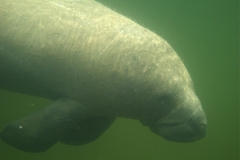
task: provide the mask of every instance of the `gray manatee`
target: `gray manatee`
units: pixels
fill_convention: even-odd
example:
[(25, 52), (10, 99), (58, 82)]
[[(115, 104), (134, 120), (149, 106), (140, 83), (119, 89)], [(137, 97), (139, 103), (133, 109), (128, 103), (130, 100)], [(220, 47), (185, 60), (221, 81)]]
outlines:
[(187, 142), (198, 140), (205, 136), (207, 120), (199, 100), (195, 94), (192, 81), (184, 65), (176, 53), (166, 41), (154, 33), (127, 18), (92, 0), (0, 0), (0, 89), (46, 98), (54, 101), (51, 105), (29, 116), (6, 125), (0, 133), (1, 139), (12, 146), (24, 151), (33, 152), (43, 152), (59, 141), (73, 145), (79, 145), (91, 142), (98, 138), (114, 121), (117, 116), (139, 120), (144, 126), (148, 126), (153, 132), (170, 141)]

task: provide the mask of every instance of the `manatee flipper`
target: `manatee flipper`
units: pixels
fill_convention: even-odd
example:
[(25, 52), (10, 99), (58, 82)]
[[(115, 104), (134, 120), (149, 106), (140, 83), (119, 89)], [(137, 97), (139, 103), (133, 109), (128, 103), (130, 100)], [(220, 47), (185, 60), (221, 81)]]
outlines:
[(82, 145), (93, 141), (100, 137), (104, 131), (106, 131), (114, 121), (116, 118), (117, 117), (97, 116), (95, 117), (90, 117), (83, 120), (76, 125), (76, 126), (71, 129), (64, 135), (60, 141), (66, 144), (75, 145)]
[(0, 135), (2, 140), (14, 147), (24, 151), (31, 152), (40, 152), (45, 151), (61, 139), (62, 136), (66, 134), (67, 131), (77, 125), (81, 120), (85, 118), (85, 116), (88, 112), (86, 108), (77, 101), (65, 98), (62, 98), (55, 101), (48, 107), (27, 117), (16, 121), (9, 124), (1, 131)]

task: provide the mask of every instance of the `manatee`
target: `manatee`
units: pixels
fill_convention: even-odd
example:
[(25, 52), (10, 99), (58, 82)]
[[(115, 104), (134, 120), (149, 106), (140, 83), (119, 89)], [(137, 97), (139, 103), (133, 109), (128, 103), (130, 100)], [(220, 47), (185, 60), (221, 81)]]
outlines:
[(203, 138), (206, 133), (207, 120), (201, 104), (194, 91), (193, 83), (182, 61), (173, 49), (164, 39), (133, 21), (93, 0), (0, 0), (0, 89), (50, 99), (53, 103), (39, 111), (29, 116), (13, 122), (5, 126), (1, 131), (0, 136), (3, 141), (16, 148), (28, 152), (42, 152), (47, 150), (59, 141), (70, 145), (81, 145), (94, 141), (109, 128), (117, 117), (123, 117), (138, 120), (152, 131), (167, 140), (177, 142), (190, 142)]

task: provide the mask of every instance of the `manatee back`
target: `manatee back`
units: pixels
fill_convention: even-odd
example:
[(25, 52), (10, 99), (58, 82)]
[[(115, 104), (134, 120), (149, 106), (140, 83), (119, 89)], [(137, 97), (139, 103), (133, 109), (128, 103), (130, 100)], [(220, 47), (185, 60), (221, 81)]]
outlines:
[(69, 1), (44, 0), (24, 1), (17, 1), (11, 0), (1, 2), (1, 11), (3, 16), (0, 17), (1, 24), (0, 29), (1, 58), (0, 62), (2, 66), (0, 70), (1, 77), (0, 82), (1, 88), (8, 89), (49, 98), (64, 96), (75, 98), (87, 103), (92, 100), (93, 96), (98, 104), (104, 98), (113, 99), (116, 95), (128, 93), (128, 95), (133, 94), (136, 92), (144, 94), (156, 90), (163, 93), (171, 89), (168, 87), (176, 88), (177, 84), (191, 86), (191, 80), (183, 64), (175, 52), (167, 42), (152, 32), (140, 26), (134, 22), (94, 1), (89, 0)]

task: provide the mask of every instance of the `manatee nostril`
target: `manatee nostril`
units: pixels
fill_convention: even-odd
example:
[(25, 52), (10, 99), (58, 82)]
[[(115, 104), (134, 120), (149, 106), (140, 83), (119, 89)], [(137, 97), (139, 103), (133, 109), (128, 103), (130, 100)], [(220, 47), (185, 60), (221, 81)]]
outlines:
[(205, 131), (206, 129), (206, 125), (203, 123), (202, 122), (199, 126), (199, 128), (201, 131)]
[(206, 123), (200, 123), (198, 127), (199, 127), (199, 131), (201, 132), (199, 132), (202, 137), (204, 137), (206, 134)]

